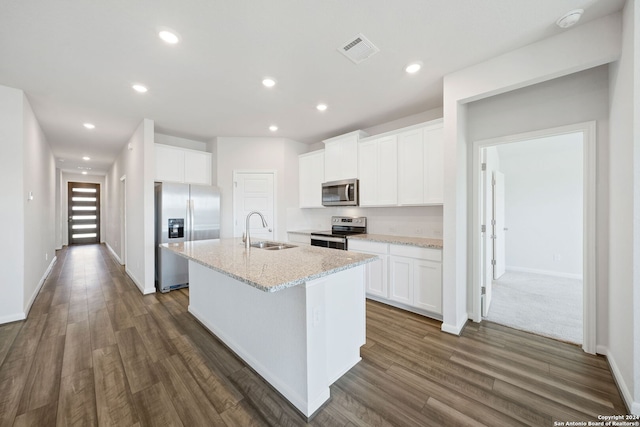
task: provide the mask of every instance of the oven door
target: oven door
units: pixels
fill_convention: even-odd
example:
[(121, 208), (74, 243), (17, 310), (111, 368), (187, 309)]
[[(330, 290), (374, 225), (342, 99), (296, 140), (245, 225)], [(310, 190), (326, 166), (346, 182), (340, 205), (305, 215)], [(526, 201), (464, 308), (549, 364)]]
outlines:
[(347, 244), (346, 238), (342, 238), (326, 236), (316, 235), (311, 234), (311, 246), (315, 246), (342, 250), (346, 250), (346, 242)]

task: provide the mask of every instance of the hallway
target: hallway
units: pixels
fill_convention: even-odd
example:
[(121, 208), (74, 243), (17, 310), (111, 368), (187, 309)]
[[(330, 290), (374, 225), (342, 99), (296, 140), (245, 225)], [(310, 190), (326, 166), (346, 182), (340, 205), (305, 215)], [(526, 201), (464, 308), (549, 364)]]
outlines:
[[(58, 252), (58, 261), (39, 294), (26, 321), (0, 325), (0, 426), (181, 425), (189, 426), (306, 425), (287, 402), (187, 314), (188, 290), (143, 296), (102, 245), (71, 246)], [(314, 426), (517, 425), (546, 426), (557, 420), (595, 420), (598, 415), (627, 413), (604, 358), (583, 353), (579, 348), (486, 322), (467, 325), (461, 337), (441, 333), (439, 322), (373, 302), (367, 302), (367, 342), (361, 351), (363, 360), (331, 387), (331, 399), (309, 424)]]

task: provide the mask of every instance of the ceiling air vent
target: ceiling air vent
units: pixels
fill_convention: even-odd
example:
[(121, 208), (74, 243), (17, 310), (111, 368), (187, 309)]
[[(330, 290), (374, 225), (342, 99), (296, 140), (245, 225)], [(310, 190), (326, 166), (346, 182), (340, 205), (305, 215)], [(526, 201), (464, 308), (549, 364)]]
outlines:
[(349, 59), (357, 65), (367, 59), (379, 51), (377, 47), (362, 34), (359, 34), (350, 39), (337, 49)]

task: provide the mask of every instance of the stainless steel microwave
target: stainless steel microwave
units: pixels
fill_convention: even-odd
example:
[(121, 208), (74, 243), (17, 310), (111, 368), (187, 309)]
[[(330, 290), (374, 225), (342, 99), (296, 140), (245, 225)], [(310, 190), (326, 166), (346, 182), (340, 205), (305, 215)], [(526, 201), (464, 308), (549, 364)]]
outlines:
[(348, 179), (346, 180), (326, 182), (322, 184), (322, 206), (358, 206), (359, 202), (358, 187), (358, 179)]

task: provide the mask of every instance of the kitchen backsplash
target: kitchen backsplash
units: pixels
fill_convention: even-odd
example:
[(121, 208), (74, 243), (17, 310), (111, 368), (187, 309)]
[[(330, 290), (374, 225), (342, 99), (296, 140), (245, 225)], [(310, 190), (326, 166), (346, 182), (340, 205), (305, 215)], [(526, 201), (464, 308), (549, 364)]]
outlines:
[(366, 216), (368, 221), (368, 232), (372, 234), (382, 234), (404, 236), (413, 236), (433, 238), (442, 238), (443, 226), (443, 206), (429, 206), (427, 207), (391, 207), (387, 208), (339, 207), (311, 209), (302, 209), (292, 208), (287, 211), (287, 230), (326, 230), (330, 228), (330, 218), (335, 215), (352, 216)]

